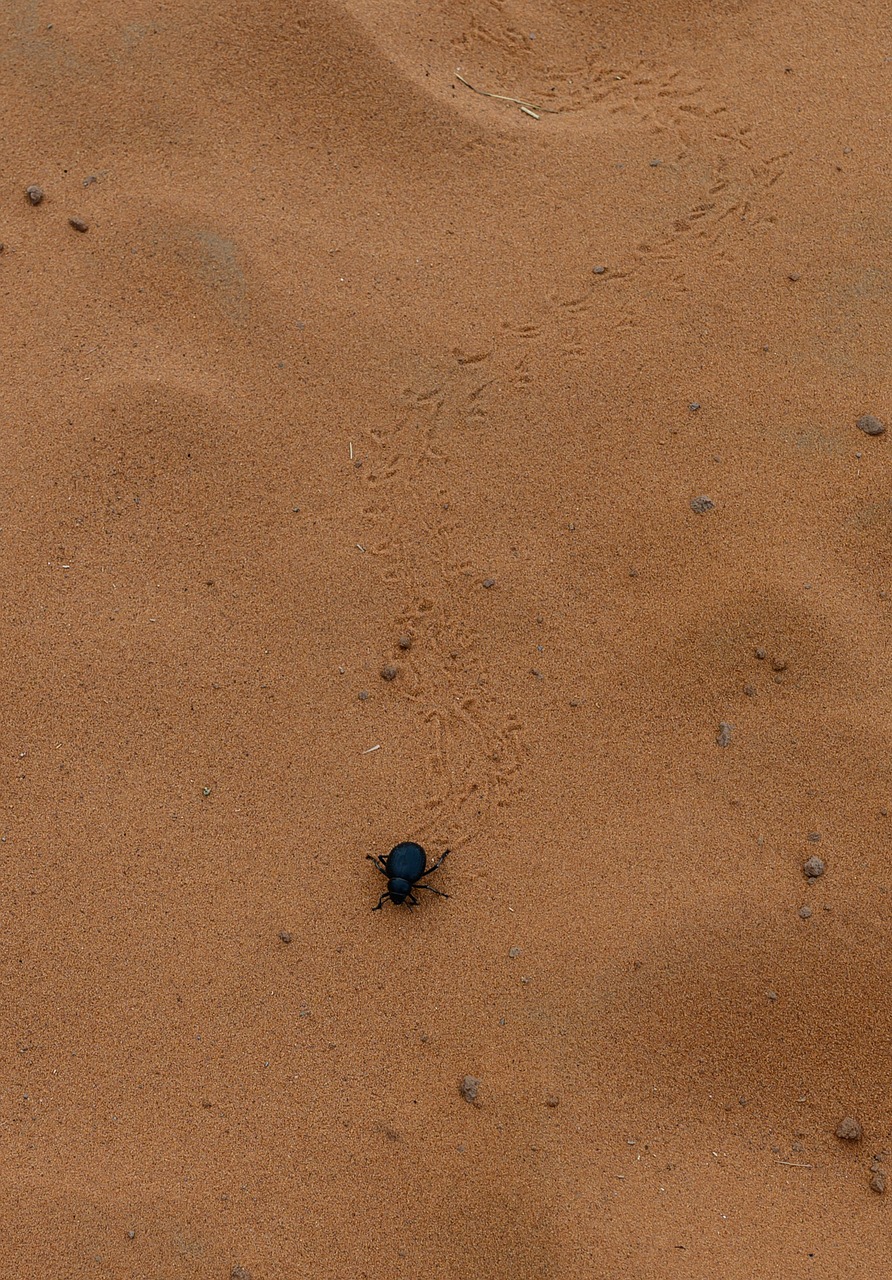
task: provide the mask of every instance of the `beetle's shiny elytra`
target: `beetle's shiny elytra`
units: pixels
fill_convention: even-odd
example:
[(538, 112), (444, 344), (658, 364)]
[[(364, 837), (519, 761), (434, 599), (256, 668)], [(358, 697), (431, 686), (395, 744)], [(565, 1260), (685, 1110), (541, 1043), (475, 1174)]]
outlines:
[(439, 867), (451, 851), (446, 850), (435, 864), (426, 869), (427, 856), (424, 849), (416, 842), (402, 842), (392, 849), (386, 859), (371, 855), (365, 855), (388, 880), (387, 888), (382, 894), (377, 905), (373, 910), (380, 910), (387, 898), (397, 905), (405, 903), (411, 908), (419, 903), (413, 892), (416, 888), (425, 889), (445, 898), (449, 895), (420, 881)]

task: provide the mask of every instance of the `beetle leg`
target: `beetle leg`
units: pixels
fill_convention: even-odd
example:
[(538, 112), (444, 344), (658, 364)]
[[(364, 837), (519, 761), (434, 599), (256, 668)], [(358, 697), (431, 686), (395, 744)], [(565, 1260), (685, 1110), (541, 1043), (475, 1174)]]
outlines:
[(425, 889), (438, 895), (448, 898), (450, 895), (431, 886), (430, 886), (416, 882), (413, 888), (421, 889)]
[(421, 874), (424, 878), (438, 868), (449, 854), (451, 850), (447, 849), (441, 856), (438, 861), (428, 868)]
[(379, 871), (387, 877), (388, 873), (378, 858), (372, 855), (366, 855), (367, 860), (371, 860)]
[(384, 900), (390, 897), (389, 891), (385, 891), (381, 896), (378, 903), (372, 910), (381, 910), (383, 905)]

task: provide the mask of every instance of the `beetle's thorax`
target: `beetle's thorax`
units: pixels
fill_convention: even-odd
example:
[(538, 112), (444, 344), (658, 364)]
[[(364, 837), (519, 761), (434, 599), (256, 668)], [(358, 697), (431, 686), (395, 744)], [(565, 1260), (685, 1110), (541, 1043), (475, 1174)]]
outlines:
[(404, 901), (411, 891), (411, 883), (404, 879), (399, 877), (393, 877), (388, 882), (388, 891), (395, 902), (400, 902)]

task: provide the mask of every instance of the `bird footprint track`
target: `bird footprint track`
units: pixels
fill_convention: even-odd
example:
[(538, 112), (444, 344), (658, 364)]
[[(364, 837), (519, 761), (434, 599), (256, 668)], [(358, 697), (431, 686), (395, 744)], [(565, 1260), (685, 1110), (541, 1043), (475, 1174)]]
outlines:
[(425, 829), (459, 847), (508, 804), (518, 783), (525, 753), (522, 720), (508, 707), (486, 658), (485, 641), (474, 622), (471, 594), (479, 588), (479, 570), (463, 544), (461, 527), (450, 513), (449, 457), (456, 434), (487, 425), (491, 391), (502, 375), (513, 377), (511, 343), (507, 363), (491, 350), (452, 350), (433, 374), (402, 387), (395, 396), (392, 425), (368, 431), (364, 446), (366, 462), (362, 480), (370, 494), (364, 512), (378, 532), (370, 541), (381, 560), (382, 579), (402, 592), (405, 600), (394, 629), (412, 636), (411, 649), (402, 660), (403, 678), (392, 690), (401, 692), (419, 717), (419, 734), (426, 746), (427, 795), (422, 820)]

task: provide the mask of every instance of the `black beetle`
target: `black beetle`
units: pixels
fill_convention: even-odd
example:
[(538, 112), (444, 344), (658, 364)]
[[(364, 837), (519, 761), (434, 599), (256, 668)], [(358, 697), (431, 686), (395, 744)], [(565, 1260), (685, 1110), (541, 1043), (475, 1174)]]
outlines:
[(368, 854), (367, 859), (373, 861), (378, 870), (387, 877), (388, 885), (374, 910), (381, 910), (385, 899), (389, 899), (397, 905), (407, 901), (410, 908), (418, 904), (412, 890), (417, 887), (445, 897), (449, 895), (419, 881), (438, 868), (449, 854), (448, 848), (434, 865), (426, 869), (427, 856), (425, 850), (416, 842), (403, 842), (396, 845), (385, 859)]

